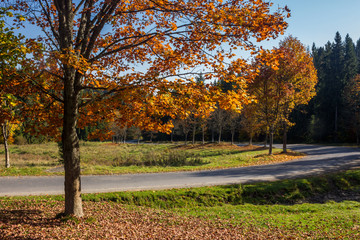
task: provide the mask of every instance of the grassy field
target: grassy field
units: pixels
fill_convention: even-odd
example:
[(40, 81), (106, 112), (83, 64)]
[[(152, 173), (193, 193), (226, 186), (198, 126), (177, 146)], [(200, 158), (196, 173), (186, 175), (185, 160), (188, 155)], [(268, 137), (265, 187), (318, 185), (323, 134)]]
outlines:
[(0, 198), (0, 239), (67, 239), (71, 238), (80, 239), (92, 238), (97, 239), (360, 239), (360, 169), (340, 173), (303, 179), (297, 179), (266, 183), (168, 190), (90, 194), (83, 195), (85, 212), (85, 217), (80, 219), (71, 217), (59, 218), (54, 217), (63, 209), (63, 196), (20, 197)]
[[(186, 145), (176, 144), (119, 144), (92, 142), (82, 142), (80, 147), (81, 157), (82, 174), (110, 174), (133, 173), (161, 172), (178, 171), (187, 171), (235, 167), (264, 164), (286, 161), (302, 157), (301, 154), (290, 152), (286, 154), (281, 154), (281, 149), (274, 149), (274, 156), (267, 156), (267, 150), (257, 146), (247, 147), (240, 147), (235, 145), (225, 144)], [(0, 165), (0, 176), (35, 175), (63, 175), (63, 169), (61, 166), (57, 143), (47, 143), (45, 144), (19, 145), (12, 145), (10, 148), (10, 159), (12, 167), (8, 169), (4, 168), (3, 164)], [(4, 162), (4, 150), (0, 150), (0, 162)]]

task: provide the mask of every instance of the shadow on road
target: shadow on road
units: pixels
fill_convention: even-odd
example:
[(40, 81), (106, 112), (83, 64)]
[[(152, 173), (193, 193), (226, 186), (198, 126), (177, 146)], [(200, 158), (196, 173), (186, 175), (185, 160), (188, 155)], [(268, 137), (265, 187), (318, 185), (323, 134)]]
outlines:
[[(301, 177), (320, 174), (330, 172), (341, 170), (346, 170), (360, 166), (360, 153), (353, 153), (345, 156), (315, 159), (313, 159), (311, 155), (302, 159), (278, 164), (256, 166), (240, 168), (226, 169), (214, 171), (194, 172), (190, 175), (197, 177), (216, 177), (241, 178), (248, 178), (250, 182), (257, 181), (268, 176), (273, 178), (273, 180), (279, 180), (288, 178)], [(321, 155), (331, 154), (332, 153), (320, 151), (318, 152), (317, 157), (321, 157)]]

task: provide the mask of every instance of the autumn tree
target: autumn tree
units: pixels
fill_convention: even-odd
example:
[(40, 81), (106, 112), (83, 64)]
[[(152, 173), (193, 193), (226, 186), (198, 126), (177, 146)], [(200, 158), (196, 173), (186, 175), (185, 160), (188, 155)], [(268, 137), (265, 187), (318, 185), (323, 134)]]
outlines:
[(286, 131), (290, 123), (289, 116), (295, 106), (302, 104), (307, 104), (311, 98), (315, 95), (315, 86), (317, 82), (316, 70), (313, 64), (312, 58), (300, 41), (293, 37), (289, 36), (279, 43), (279, 47), (274, 49), (270, 52), (263, 52), (267, 57), (267, 61), (260, 60), (255, 63), (258, 64), (260, 71), (254, 82), (250, 86), (250, 90), (257, 99), (258, 106), (261, 116), (262, 121), (266, 123), (270, 138), (269, 154), (272, 154), (272, 150), (273, 138), (275, 130), (281, 125), (284, 131), (283, 143), (283, 149), (286, 153)]
[[(18, 82), (14, 80), (18, 72), (17, 67), (25, 57), (27, 51), (22, 42), (23, 37), (14, 33), (14, 28), (6, 26), (4, 19), (6, 17), (12, 17), (14, 16), (10, 9), (1, 8), (0, 11), (0, 101), (0, 123), (2, 130), (2, 135), (4, 140), (5, 156), (5, 167), (10, 168), (10, 161), (8, 140), (19, 120), (17, 115), (18, 103), (18, 99), (13, 95), (14, 93), (13, 88), (19, 88)], [(16, 15), (17, 20), (21, 20), (22, 16)]]
[(256, 102), (252, 102), (252, 103), (246, 105), (242, 111), (241, 114), (241, 118), (240, 123), (245, 132), (248, 134), (249, 138), (249, 145), (251, 146), (253, 142), (253, 137), (257, 134), (261, 132), (262, 123), (261, 122), (261, 118), (259, 115), (258, 110), (258, 106), (259, 106)]
[(316, 95), (315, 88), (317, 80), (316, 70), (314, 66), (312, 57), (303, 44), (297, 39), (291, 36), (289, 36), (279, 44), (280, 57), (278, 66), (278, 70), (276, 70), (276, 75), (277, 81), (281, 82), (282, 86), (281, 93), (282, 91), (281, 104), (280, 108), (283, 128), (283, 151), (286, 152), (286, 144), (288, 127), (293, 124), (289, 121), (290, 114), (296, 106), (306, 104)]
[[(103, 101), (101, 105), (108, 104), (126, 105), (130, 101), (124, 96), (129, 96), (127, 92), (139, 88), (151, 95), (157, 93), (158, 89), (167, 88), (167, 78), (172, 76), (189, 77), (200, 66), (207, 69), (208, 75), (219, 78), (229, 71), (235, 71), (246, 66), (245, 60), (233, 59), (234, 55), (233, 50), (237, 47), (257, 52), (252, 40), (261, 41), (282, 33), (286, 26), (285, 19), (288, 10), (281, 8), (272, 13), (271, 3), (267, 1), (255, 0), (246, 1), (242, 0), (226, 1), (211, 0), (187, 1), (129, 0), (83, 0), (79, 1), (65, 0), (39, 0), (35, 1), (15, 0), (16, 7), (27, 13), (29, 22), (43, 29), (44, 34), (37, 39), (43, 43), (43, 60), (34, 61), (34, 65), (44, 74), (49, 74), (50, 82), (38, 83), (33, 78), (31, 81), (59, 103), (62, 110), (62, 139), (65, 168), (65, 215), (83, 216), (83, 212), (81, 199), (79, 138), (76, 133), (76, 128), (80, 122), (82, 114), (95, 113), (94, 108), (100, 106), (94, 102)], [(229, 46), (228, 50), (218, 47), (225, 43)], [(146, 104), (146, 98), (136, 104)], [(58, 87), (59, 91), (52, 90), (54, 86)], [(140, 72), (138, 66), (144, 66)]]

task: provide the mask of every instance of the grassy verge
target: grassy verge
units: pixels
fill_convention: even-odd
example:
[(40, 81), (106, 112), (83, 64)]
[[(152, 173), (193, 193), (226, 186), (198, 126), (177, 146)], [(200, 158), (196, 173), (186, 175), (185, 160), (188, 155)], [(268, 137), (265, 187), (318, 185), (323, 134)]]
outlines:
[[(42, 215), (34, 211), (39, 209), (43, 212), (52, 212), (52, 218), (47, 217), (56, 223), (56, 229), (64, 229), (69, 225), (80, 228), (86, 227), (91, 234), (96, 234), (95, 229), (107, 229), (126, 215), (137, 216), (142, 219), (122, 220), (121, 226), (125, 226), (130, 229), (144, 221), (143, 218), (150, 219), (143, 227), (152, 226), (155, 238), (176, 238), (175, 235), (160, 236), (155, 234), (169, 233), (170, 229), (174, 235), (177, 230), (183, 229), (182, 234), (187, 234), (194, 239), (213, 239), (221, 235), (225, 238), (248, 239), (302, 239), (306, 238), (315, 239), (360, 239), (360, 170), (354, 170), (339, 173), (302, 179), (296, 179), (265, 183), (167, 190), (92, 194), (83, 195), (85, 209), (88, 215), (83, 219), (75, 219), (66, 224), (53, 220), (54, 214), (53, 209), (61, 211), (63, 196), (20, 197), (0, 198), (0, 209), (32, 209), (34, 215)], [(9, 225), (1, 225), (0, 217), (0, 234), (3, 229), (19, 229), (18, 220), (11, 224), (15, 210), (5, 212), (10, 220), (6, 220)], [(195, 229), (212, 229), (209, 235), (191, 232)], [(30, 233), (36, 224), (28, 224), (26, 230)], [(21, 221), (29, 221), (36, 218), (32, 215), (24, 220), (20, 217)], [(120, 207), (122, 212), (118, 212)]]
[[(267, 156), (267, 150), (257, 146), (247, 147), (243, 147), (227, 144), (184, 145), (168, 144), (119, 144), (92, 142), (82, 142), (80, 150), (81, 152), (81, 158), (82, 174), (111, 174), (134, 173), (164, 172), (177, 171), (188, 171), (237, 167), (264, 164), (287, 161), (302, 157), (301, 154), (290, 152), (286, 154), (281, 154), (281, 149), (274, 149), (274, 156)], [(10, 155), (12, 167), (7, 169), (0, 165), (0, 176), (39, 175), (63, 175), (63, 169), (59, 161), (58, 147), (56, 143), (49, 143), (45, 144), (37, 144), (29, 145), (11, 146), (10, 151)], [(0, 162), (3, 162), (3, 152), (0, 150)]]

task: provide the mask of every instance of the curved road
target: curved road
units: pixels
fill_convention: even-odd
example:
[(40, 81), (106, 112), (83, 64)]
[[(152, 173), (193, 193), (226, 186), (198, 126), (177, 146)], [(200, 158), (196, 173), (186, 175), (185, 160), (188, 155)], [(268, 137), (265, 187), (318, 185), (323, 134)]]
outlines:
[[(360, 167), (360, 150), (355, 148), (330, 146), (297, 144), (293, 145), (288, 145), (288, 148), (297, 151), (306, 153), (308, 156), (298, 160), (277, 164), (237, 168), (207, 171), (142, 174), (107, 175), (103, 176), (82, 176), (82, 193), (107, 192), (133, 190), (162, 189), (170, 188), (191, 187), (210, 185), (222, 185), (236, 183), (247, 183), (259, 181), (273, 181), (283, 179), (312, 175), (344, 169), (348, 169)], [(50, 177), (0, 177), (0, 196), (33, 195), (39, 195), (64, 194), (64, 176), (52, 176)], [(281, 147), (279, 144), (274, 146)]]

